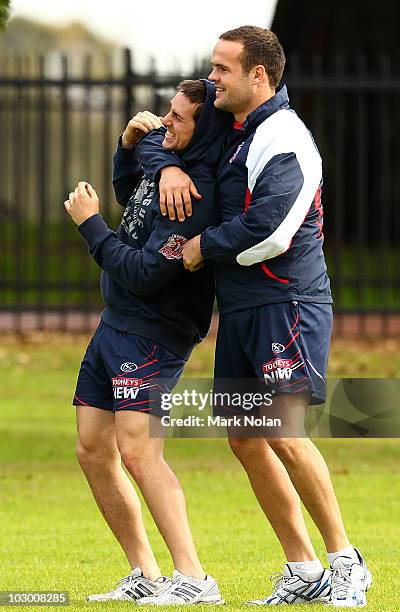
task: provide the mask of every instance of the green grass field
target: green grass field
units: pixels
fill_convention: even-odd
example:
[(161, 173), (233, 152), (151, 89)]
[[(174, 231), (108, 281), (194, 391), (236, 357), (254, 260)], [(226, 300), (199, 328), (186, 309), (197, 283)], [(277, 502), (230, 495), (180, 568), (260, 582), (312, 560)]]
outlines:
[[(108, 590), (117, 579), (128, 573), (128, 564), (99, 513), (74, 457), (75, 432), (74, 409), (69, 405), (77, 371), (87, 338), (36, 334), (22, 341), (4, 338), (0, 350), (0, 500), (0, 590), (66, 590), (72, 599), (68, 610), (126, 610), (134, 605), (128, 603), (86, 604), (85, 594)], [(191, 523), (201, 559), (208, 572), (217, 579), (227, 602), (225, 610), (245, 609), (242, 602), (270, 591), (268, 575), (282, 568), (283, 556), (272, 531), (257, 504), (242, 470), (223, 440), (175, 440), (167, 440), (166, 455), (185, 488)], [(374, 584), (369, 596), (369, 611), (400, 611), (400, 598), (397, 587), (399, 560), (400, 443), (396, 440), (320, 440), (318, 445), (328, 461), (351, 539), (365, 553), (374, 574)], [(400, 369), (400, 341), (350, 343), (343, 340), (334, 342), (330, 363), (330, 374), (337, 376), (397, 376)], [(199, 346), (192, 357), (187, 374), (193, 376), (210, 375), (212, 368), (212, 340)], [(149, 515), (145, 512), (145, 519), (159, 563), (167, 575), (172, 569), (169, 555)], [(323, 560), (323, 546), (315, 528), (310, 526), (317, 550)], [(293, 606), (294, 611), (306, 606)]]

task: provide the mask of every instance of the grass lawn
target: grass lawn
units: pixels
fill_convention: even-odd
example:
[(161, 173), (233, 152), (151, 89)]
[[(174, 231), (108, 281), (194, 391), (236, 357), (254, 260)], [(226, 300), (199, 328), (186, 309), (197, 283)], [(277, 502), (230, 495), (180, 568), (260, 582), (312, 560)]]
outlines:
[[(74, 457), (75, 432), (73, 408), (69, 405), (77, 371), (87, 338), (70, 336), (37, 334), (18, 342), (12, 338), (3, 338), (0, 350), (0, 514), (0, 590), (64, 590), (70, 592), (70, 610), (116, 609), (127, 610), (133, 606), (128, 603), (86, 604), (85, 594), (108, 590), (117, 579), (127, 574), (129, 566), (100, 515)], [(256, 502), (243, 471), (228, 449), (225, 440), (175, 440), (167, 440), (166, 455), (181, 481), (186, 493), (191, 523), (201, 559), (208, 572), (217, 579), (227, 602), (226, 610), (243, 609), (244, 600), (265, 594), (270, 590), (268, 575), (282, 568), (283, 556), (273, 533)], [(400, 546), (400, 470), (399, 441), (389, 440), (319, 440), (318, 445), (328, 461), (351, 539), (365, 553), (374, 575), (374, 585), (369, 595), (369, 611), (400, 611), (400, 597), (397, 587)], [(343, 340), (333, 343), (329, 372), (335, 376), (398, 376), (400, 369), (400, 342), (392, 340), (376, 342), (350, 342)], [(187, 376), (209, 376), (212, 370), (212, 339), (197, 348), (187, 368)], [(162, 569), (167, 575), (172, 569), (170, 558), (149, 514), (145, 511), (145, 519), (153, 546)], [(315, 528), (309, 524), (316, 547), (323, 560), (323, 546)], [(306, 606), (293, 606), (294, 611)]]

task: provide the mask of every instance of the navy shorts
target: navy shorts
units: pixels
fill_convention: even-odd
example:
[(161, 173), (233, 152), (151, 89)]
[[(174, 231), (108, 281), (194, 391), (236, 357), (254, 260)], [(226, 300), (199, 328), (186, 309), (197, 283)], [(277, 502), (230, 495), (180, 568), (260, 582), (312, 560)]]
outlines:
[(132, 334), (119, 331), (101, 321), (88, 347), (80, 368), (73, 405), (86, 405), (111, 411), (125, 410), (146, 412), (160, 416), (169, 413), (161, 408), (161, 395), (170, 391), (179, 380), (186, 362), (161, 345), (149, 339)]
[(269, 304), (220, 315), (215, 360), (215, 391), (220, 388), (218, 379), (225, 390), (229, 384), (228, 380), (239, 379), (246, 382), (253, 378), (257, 383), (257, 389), (271, 390), (272, 394), (310, 392), (312, 404), (323, 404), (326, 396), (326, 384), (325, 380), (333, 319), (331, 305), (291, 301), (286, 303)]

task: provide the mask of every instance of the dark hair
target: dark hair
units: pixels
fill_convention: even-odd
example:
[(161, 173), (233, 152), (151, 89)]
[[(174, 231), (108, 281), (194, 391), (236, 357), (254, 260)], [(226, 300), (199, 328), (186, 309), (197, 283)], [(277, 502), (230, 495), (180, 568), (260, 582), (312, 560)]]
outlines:
[(194, 115), (194, 121), (197, 122), (206, 99), (206, 95), (207, 91), (205, 82), (199, 79), (195, 80), (184, 80), (178, 84), (177, 91), (182, 93), (187, 96), (192, 103), (197, 105)]
[(243, 51), (239, 57), (244, 73), (248, 74), (252, 67), (259, 65), (263, 65), (266, 70), (271, 88), (276, 89), (281, 79), (285, 65), (286, 60), (283, 49), (276, 35), (270, 30), (254, 26), (246, 25), (226, 32), (220, 35), (220, 39), (239, 42), (243, 44)]

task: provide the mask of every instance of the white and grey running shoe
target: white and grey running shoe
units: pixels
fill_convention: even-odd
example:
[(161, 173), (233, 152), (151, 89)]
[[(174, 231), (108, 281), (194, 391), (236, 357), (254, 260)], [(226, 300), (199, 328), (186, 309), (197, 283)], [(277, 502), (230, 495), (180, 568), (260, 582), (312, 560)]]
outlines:
[(152, 596), (141, 598), (136, 602), (141, 605), (180, 605), (203, 604), (209, 604), (220, 605), (225, 603), (221, 596), (219, 589), (216, 582), (212, 577), (208, 576), (203, 580), (183, 575), (175, 569), (172, 581), (161, 590)]
[(164, 588), (168, 584), (172, 581), (169, 578), (161, 577), (154, 581), (143, 576), (142, 570), (138, 567), (135, 567), (129, 575), (119, 581), (115, 589), (107, 593), (90, 595), (87, 597), (87, 601), (92, 602), (114, 600), (129, 600), (136, 601), (141, 598), (150, 596), (155, 594)]
[(247, 605), (284, 605), (291, 604), (326, 603), (329, 601), (331, 590), (331, 570), (324, 570), (318, 579), (310, 581), (305, 580), (298, 575), (292, 573), (287, 563), (284, 567), (283, 574), (275, 574), (270, 577), (274, 585), (273, 591), (270, 595), (263, 599), (247, 601)]
[(332, 589), (330, 605), (341, 607), (363, 607), (367, 605), (366, 592), (372, 584), (372, 576), (365, 561), (359, 551), (355, 549), (357, 556), (357, 562), (352, 557), (344, 556), (337, 557), (331, 566), (332, 572)]

